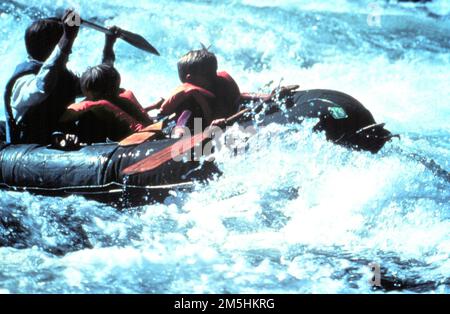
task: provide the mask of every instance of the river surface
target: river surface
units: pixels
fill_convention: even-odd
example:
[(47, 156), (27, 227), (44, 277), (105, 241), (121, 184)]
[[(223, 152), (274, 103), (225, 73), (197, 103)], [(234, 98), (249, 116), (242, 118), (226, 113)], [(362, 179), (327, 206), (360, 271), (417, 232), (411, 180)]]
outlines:
[[(123, 86), (133, 90), (142, 103), (149, 104), (166, 95), (178, 84), (176, 61), (184, 53), (203, 44), (218, 55), (220, 69), (230, 72), (244, 91), (269, 91), (280, 84), (300, 84), (302, 89), (323, 88), (340, 90), (360, 100), (387, 129), (402, 136), (386, 145), (377, 155), (353, 151), (328, 143), (322, 134), (311, 133), (312, 122), (307, 121), (301, 125), (271, 125), (250, 139), (248, 153), (235, 157), (230, 151), (222, 150), (215, 157), (224, 175), (205, 184), (198, 184), (193, 191), (174, 193), (163, 202), (120, 211), (115, 208), (79, 197), (53, 198), (0, 190), (0, 293), (398, 293), (450, 293), (450, 185), (448, 177), (450, 152), (450, 1), (435, 1), (425, 4), (398, 3), (383, 1), (244, 0), (202, 1), (105, 1), (20, 0), (0, 2), (0, 55), (3, 61), (0, 80), (3, 87), (16, 65), (26, 58), (23, 37), (25, 29), (34, 17), (54, 15), (55, 9), (73, 5), (83, 17), (105, 25), (116, 25), (144, 36), (161, 52), (161, 58), (146, 54), (122, 42), (116, 43), (117, 67), (122, 75)], [(70, 68), (80, 73), (87, 67), (101, 62), (103, 35), (89, 29), (81, 29), (69, 63)], [(373, 289), (368, 281), (371, 276), (369, 262), (381, 265), (383, 289)]]

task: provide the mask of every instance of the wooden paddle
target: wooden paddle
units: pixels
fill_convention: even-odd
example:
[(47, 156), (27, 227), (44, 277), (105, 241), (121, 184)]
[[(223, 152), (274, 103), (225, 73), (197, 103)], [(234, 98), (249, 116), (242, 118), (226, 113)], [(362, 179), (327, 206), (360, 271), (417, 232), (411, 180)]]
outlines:
[(163, 128), (163, 122), (158, 122), (147, 127), (136, 133), (134, 133), (119, 142), (118, 146), (126, 146), (137, 145), (143, 143), (152, 139), (158, 135), (159, 134), (160, 134)]
[[(136, 163), (126, 168), (122, 171), (122, 175), (132, 175), (146, 172), (155, 169), (161, 165), (191, 150), (196, 146), (202, 143), (205, 139), (210, 137), (210, 130), (208, 127), (206, 130), (193, 136), (182, 139), (160, 151), (152, 155), (147, 157)], [(224, 120), (224, 125), (231, 125), (245, 114), (251, 111), (251, 109), (247, 108)]]
[[(118, 29), (118, 37), (135, 47), (144, 51), (160, 56), (159, 52), (144, 38), (140, 35), (122, 29)], [(107, 28), (86, 20), (80, 18), (81, 25), (101, 32), (109, 35), (113, 35), (113, 32)], [(62, 23), (61, 18), (55, 17), (45, 18), (48, 20), (56, 21)]]
[(152, 124), (137, 132), (132, 134), (119, 142), (118, 146), (128, 146), (141, 144), (152, 139), (162, 132), (168, 121), (172, 120), (177, 114), (173, 114), (165, 117), (157, 123)]

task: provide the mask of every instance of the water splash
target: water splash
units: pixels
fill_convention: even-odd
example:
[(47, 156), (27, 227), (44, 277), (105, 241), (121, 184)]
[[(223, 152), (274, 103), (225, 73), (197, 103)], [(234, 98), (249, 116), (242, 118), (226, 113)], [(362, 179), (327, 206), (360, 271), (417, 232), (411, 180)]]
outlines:
[[(121, 212), (113, 208), (77, 197), (50, 198), (15, 192), (0, 191), (0, 292), (158, 292), (162, 293), (253, 292), (308, 292), (343, 293), (370, 292), (368, 263), (381, 263), (385, 288), (419, 292), (449, 293), (450, 253), (449, 182), (410, 154), (414, 153), (434, 161), (446, 172), (449, 168), (449, 70), (450, 58), (449, 25), (444, 1), (426, 5), (383, 5), (382, 28), (367, 26), (368, 2), (341, 1), (339, 6), (313, 1), (282, 1), (277, 4), (251, 1), (188, 1), (78, 2), (46, 1), (4, 1), (0, 7), (0, 53), (5, 60), (0, 81), (5, 82), (16, 64), (25, 58), (24, 46), (20, 45), (25, 28), (34, 16), (53, 14), (53, 8), (74, 4), (85, 17), (141, 33), (163, 54), (161, 58), (149, 56), (121, 42), (117, 46), (117, 66), (122, 75), (124, 86), (132, 88), (145, 105), (177, 86), (176, 59), (189, 49), (211, 44), (219, 59), (220, 68), (230, 71), (244, 91), (258, 90), (271, 81), (286, 84), (300, 83), (303, 88), (329, 88), (344, 91), (357, 98), (371, 110), (377, 120), (387, 122), (388, 128), (403, 137), (390, 143), (377, 155), (351, 151), (326, 142), (323, 135), (311, 133), (311, 120), (299, 125), (271, 125), (249, 140), (246, 154), (234, 156), (233, 150), (222, 150), (214, 156), (224, 175), (205, 184), (198, 184), (193, 192), (175, 192), (161, 204), (151, 204)], [(69, 65), (78, 72), (100, 61), (102, 34), (82, 29)], [(424, 7), (442, 12), (438, 18), (424, 14)], [(238, 130), (231, 130), (234, 135), (244, 137)]]

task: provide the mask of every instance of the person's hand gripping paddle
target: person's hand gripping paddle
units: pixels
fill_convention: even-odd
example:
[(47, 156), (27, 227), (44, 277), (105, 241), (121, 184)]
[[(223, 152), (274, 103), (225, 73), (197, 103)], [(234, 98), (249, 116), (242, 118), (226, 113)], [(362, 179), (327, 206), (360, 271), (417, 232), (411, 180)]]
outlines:
[[(145, 51), (152, 54), (160, 55), (156, 48), (154, 47), (142, 36), (123, 29), (117, 28), (115, 32), (107, 28), (94, 23), (83, 19), (75, 12), (75, 11), (71, 10), (66, 12), (64, 23), (74, 26), (82, 26), (90, 28), (101, 32), (108, 35), (116, 36), (121, 39), (125, 41), (131, 45), (137, 48)], [(62, 23), (61, 18), (55, 17), (46, 18), (49, 20), (57, 21)]]

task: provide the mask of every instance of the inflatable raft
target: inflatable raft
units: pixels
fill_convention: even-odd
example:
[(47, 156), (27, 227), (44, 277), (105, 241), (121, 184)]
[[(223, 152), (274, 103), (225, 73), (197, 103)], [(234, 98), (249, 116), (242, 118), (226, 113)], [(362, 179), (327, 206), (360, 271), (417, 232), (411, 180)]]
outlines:
[[(171, 190), (191, 188), (195, 180), (204, 180), (219, 171), (212, 161), (200, 163), (195, 161), (183, 162), (169, 161), (154, 170), (129, 176), (122, 175), (123, 169), (175, 143), (176, 139), (165, 138), (130, 146), (123, 147), (115, 143), (106, 143), (83, 146), (71, 151), (60, 150), (49, 147), (30, 144), (12, 145), (0, 144), (0, 188), (17, 191), (28, 191), (41, 194), (60, 196), (77, 194), (105, 202), (128, 204), (139, 202), (157, 201), (163, 199)], [(384, 128), (384, 124), (377, 124), (372, 115), (361, 103), (347, 94), (330, 90), (308, 90), (298, 92), (284, 101), (286, 110), (280, 110), (280, 104), (268, 103), (263, 121), (258, 121), (258, 125), (267, 125), (271, 123), (300, 123), (306, 118), (319, 118), (314, 130), (325, 132), (327, 139), (337, 144), (377, 153), (387, 141), (392, 138), (392, 134)], [(238, 122), (243, 126), (254, 123), (251, 113)]]

